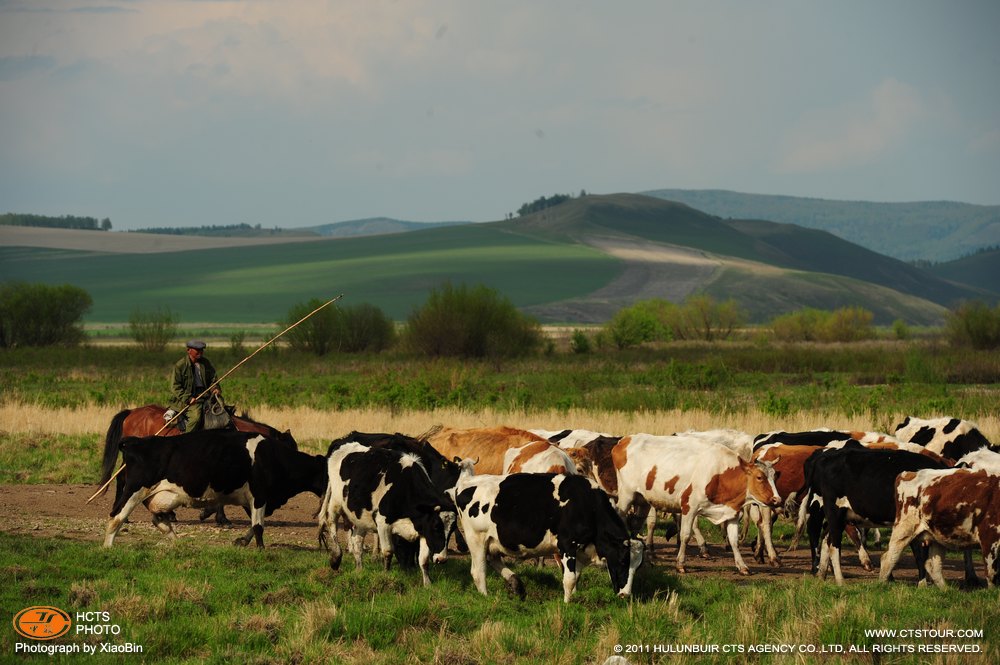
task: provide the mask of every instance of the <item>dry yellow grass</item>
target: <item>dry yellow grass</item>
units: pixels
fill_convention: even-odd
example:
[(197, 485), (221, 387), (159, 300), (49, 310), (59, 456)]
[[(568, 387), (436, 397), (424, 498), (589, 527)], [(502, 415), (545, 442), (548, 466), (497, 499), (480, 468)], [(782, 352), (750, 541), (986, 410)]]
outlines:
[[(821, 427), (864, 430), (876, 429), (875, 424), (865, 417), (849, 417), (819, 410), (799, 413), (782, 418), (756, 413), (718, 415), (705, 411), (601, 412), (572, 409), (568, 411), (545, 410), (512, 412), (442, 409), (414, 412), (403, 412), (386, 409), (363, 409), (340, 411), (323, 411), (306, 408), (282, 408), (260, 407), (251, 410), (251, 417), (280, 429), (290, 429), (300, 443), (323, 443), (354, 430), (373, 432), (399, 432), (418, 435), (437, 425), (465, 428), (504, 425), (529, 429), (560, 430), (566, 428), (586, 429), (618, 435), (642, 432), (665, 434), (693, 429), (731, 428), (754, 434), (778, 429), (797, 431)], [(0, 430), (14, 433), (57, 434), (104, 434), (116, 410), (94, 405), (80, 408), (48, 408), (30, 404), (1, 403), (0, 408)], [(978, 418), (977, 423), (986, 437), (992, 441), (1000, 441), (1000, 417)], [(896, 414), (891, 422), (899, 422), (907, 414)]]

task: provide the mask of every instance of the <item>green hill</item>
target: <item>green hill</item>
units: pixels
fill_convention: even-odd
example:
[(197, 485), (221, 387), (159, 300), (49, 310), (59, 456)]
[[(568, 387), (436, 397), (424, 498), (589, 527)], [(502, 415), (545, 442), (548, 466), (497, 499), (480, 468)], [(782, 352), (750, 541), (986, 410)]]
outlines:
[(1000, 293), (1000, 248), (993, 247), (953, 261), (931, 265), (927, 271), (943, 279), (970, 284), (975, 284), (994, 292), (993, 300), (997, 299), (996, 294)]
[(0, 279), (77, 285), (95, 298), (89, 321), (125, 321), (133, 310), (168, 306), (187, 322), (264, 322), (280, 320), (294, 303), (346, 293), (344, 304), (370, 302), (401, 321), (442, 282), (485, 284), (507, 296), (515, 305), (547, 322), (602, 322), (635, 300), (657, 297), (678, 301), (697, 291), (739, 300), (756, 322), (804, 306), (829, 309), (850, 304), (872, 309), (881, 324), (900, 318), (915, 323), (939, 323), (947, 306), (960, 299), (996, 295), (959, 285), (931, 273), (861, 248), (825, 232), (772, 222), (721, 219), (679, 203), (638, 195), (583, 196), (523, 217), (491, 223), (445, 226), (385, 235), (157, 253), (101, 253), (101, 246), (77, 250), (0, 246)]
[(1000, 205), (985, 206), (945, 201), (886, 203), (831, 200), (782, 196), (747, 194), (723, 190), (696, 190), (662, 189), (643, 193), (666, 200), (681, 202), (710, 214), (726, 218), (767, 220), (827, 231), (839, 237), (884, 255), (908, 261), (915, 260), (948, 261), (982, 249), (1000, 244)]

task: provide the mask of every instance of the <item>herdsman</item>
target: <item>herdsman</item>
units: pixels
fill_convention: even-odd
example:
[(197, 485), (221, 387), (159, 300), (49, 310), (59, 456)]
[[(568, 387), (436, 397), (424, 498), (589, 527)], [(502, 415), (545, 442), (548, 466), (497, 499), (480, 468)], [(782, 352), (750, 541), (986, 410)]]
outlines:
[[(191, 432), (201, 427), (204, 416), (204, 405), (208, 398), (197, 399), (216, 379), (216, 370), (210, 361), (204, 357), (205, 342), (198, 340), (189, 340), (186, 345), (186, 355), (174, 365), (172, 388), (174, 399), (169, 410), (165, 413), (164, 417), (167, 421), (187, 406), (177, 426), (183, 433)], [(211, 395), (220, 395), (220, 390), (218, 385), (211, 390)]]

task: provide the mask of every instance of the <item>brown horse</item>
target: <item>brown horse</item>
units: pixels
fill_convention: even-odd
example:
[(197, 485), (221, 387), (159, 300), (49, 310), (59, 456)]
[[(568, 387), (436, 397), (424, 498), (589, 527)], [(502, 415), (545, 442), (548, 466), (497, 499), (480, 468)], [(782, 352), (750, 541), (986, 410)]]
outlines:
[[(100, 484), (104, 485), (111, 477), (116, 467), (119, 451), (119, 443), (123, 438), (131, 436), (146, 437), (155, 435), (166, 436), (175, 436), (182, 433), (174, 424), (160, 432), (166, 422), (163, 416), (167, 409), (158, 405), (147, 405), (137, 408), (123, 410), (114, 416), (106, 434)], [(241, 417), (233, 416), (231, 420), (236, 430), (244, 432), (251, 432), (290, 442), (292, 446), (298, 448), (289, 430), (281, 432), (270, 426), (250, 419), (245, 413)], [(214, 512), (216, 516), (216, 522), (221, 525), (230, 525), (221, 506), (215, 509), (209, 508), (202, 512), (200, 519), (204, 520)], [(121, 492), (124, 479), (119, 475), (116, 485), (116, 500)]]

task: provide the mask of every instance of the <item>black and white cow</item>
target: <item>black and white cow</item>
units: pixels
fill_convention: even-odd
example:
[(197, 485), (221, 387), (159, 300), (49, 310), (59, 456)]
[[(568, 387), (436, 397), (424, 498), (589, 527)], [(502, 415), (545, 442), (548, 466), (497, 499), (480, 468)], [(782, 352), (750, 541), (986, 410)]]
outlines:
[(321, 497), (326, 489), (327, 479), (326, 458), (321, 455), (311, 455), (298, 451), (292, 441), (232, 430), (201, 430), (177, 436), (126, 437), (119, 444), (125, 466), (121, 494), (116, 498), (106, 530), (104, 546), (111, 547), (124, 521), (141, 502), (146, 504), (158, 529), (172, 538), (176, 537), (169, 514), (177, 507), (209, 508), (225, 505), (240, 505), (250, 514), (251, 526), (245, 535), (235, 540), (235, 544), (247, 545), (253, 537), (258, 547), (263, 547), (263, 520), (297, 494), (308, 491)]
[(471, 461), (465, 459), (463, 472), (456, 487), (460, 527), (469, 546), (472, 578), (478, 590), (486, 596), (486, 567), (487, 563), (504, 578), (510, 590), (523, 599), (526, 593), (516, 574), (501, 561), (501, 555), (525, 558), (558, 554), (563, 568), (564, 601), (568, 602), (575, 589), (581, 568), (595, 557), (605, 560), (614, 590), (621, 596), (630, 596), (636, 568), (641, 564), (643, 547), (641, 541), (631, 540), (624, 522), (615, 510), (607, 494), (594, 486), (588, 479), (575, 475), (536, 473), (473, 476)]
[(921, 445), (931, 451), (951, 460), (958, 460), (968, 453), (983, 448), (994, 449), (988, 439), (981, 433), (976, 424), (969, 421), (952, 418), (923, 419), (907, 416), (895, 429), (895, 435), (898, 439)]
[(320, 510), (319, 521), (319, 543), (330, 548), (330, 564), (333, 569), (339, 568), (342, 552), (337, 536), (338, 518), (343, 516), (353, 525), (349, 549), (354, 555), (357, 567), (361, 565), (363, 537), (369, 532), (376, 532), (385, 567), (389, 569), (393, 552), (392, 536), (397, 535), (408, 541), (420, 541), (418, 563), (422, 573), (424, 585), (429, 585), (428, 564), (432, 557), (435, 563), (445, 561), (447, 554), (447, 537), (455, 523), (455, 508), (451, 499), (433, 485), (421, 461), (415, 454), (370, 447), (354, 442), (345, 442), (331, 449), (328, 461), (329, 484)]
[[(907, 471), (948, 468), (947, 464), (924, 455), (902, 450), (871, 450), (851, 441), (845, 448), (815, 451), (804, 464), (806, 497), (800, 508), (800, 521), (809, 513), (808, 527), (813, 564), (820, 579), (825, 577), (828, 567), (832, 565), (836, 584), (843, 585), (840, 559), (841, 540), (847, 523), (853, 523), (860, 526), (892, 526), (895, 516), (895, 484), (898, 474)], [(924, 574), (923, 566), (927, 551), (914, 542), (912, 547), (921, 580)], [(827, 529), (826, 544), (819, 549), (820, 536), (825, 521)], [(820, 549), (818, 568), (816, 550)], [(817, 496), (821, 501), (813, 502)]]
[[(459, 466), (453, 461), (446, 458), (428, 442), (402, 433), (376, 433), (352, 431), (346, 435), (332, 441), (328, 449), (327, 455), (344, 443), (353, 442), (372, 447), (393, 450), (402, 453), (413, 453), (420, 459), (434, 487), (443, 493), (453, 497), (455, 485), (459, 475)], [(419, 545), (393, 535), (393, 552), (401, 566), (407, 569), (412, 569), (418, 567)], [(459, 541), (458, 545), (459, 551), (464, 551), (464, 542), (453, 526)]]

